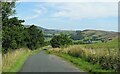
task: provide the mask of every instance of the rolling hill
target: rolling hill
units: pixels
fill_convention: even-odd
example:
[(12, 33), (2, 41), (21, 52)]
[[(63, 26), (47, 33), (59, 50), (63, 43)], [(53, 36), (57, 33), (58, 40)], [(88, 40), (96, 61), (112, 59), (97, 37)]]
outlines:
[(81, 31), (88, 37), (93, 36), (98, 36), (99, 38), (103, 38), (108, 39), (108, 38), (112, 39), (118, 37), (118, 32), (109, 31), (97, 30), (92, 30), (88, 29), (88, 30)]
[[(52, 29), (48, 29), (38, 26), (37, 25), (38, 29), (39, 29), (43, 31), (45, 35), (50, 35), (63, 33), (66, 34), (70, 34), (75, 33), (75, 29), (74, 31), (72, 30), (62, 30)], [(23, 25), (27, 28), (31, 25)]]
[[(89, 29), (81, 31), (84, 35), (85, 36), (87, 37), (96, 36), (100, 38), (111, 39), (117, 38), (118, 36), (118, 32), (108, 31), (98, 30), (94, 30)], [(52, 29), (48, 29), (41, 27), (37, 26), (38, 28), (39, 29), (43, 31), (45, 37), (52, 37), (55, 33), (55, 35), (58, 34), (63, 33), (64, 34), (68, 34), (68, 35), (76, 33), (76, 30), (58, 30)], [(29, 27), (31, 25), (25, 25), (25, 27)], [(78, 31), (78, 30), (77, 29), (77, 31)]]

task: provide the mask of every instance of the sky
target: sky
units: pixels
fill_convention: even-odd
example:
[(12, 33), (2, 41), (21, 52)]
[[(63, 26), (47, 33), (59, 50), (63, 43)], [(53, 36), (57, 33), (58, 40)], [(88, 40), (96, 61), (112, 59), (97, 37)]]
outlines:
[(52, 29), (69, 30), (79, 30), (92, 29), (99, 30), (114, 31), (118, 31), (118, 3), (116, 2), (19, 2), (17, 3), (16, 4), (16, 15), (14, 16), (18, 16), (20, 19), (24, 19), (25, 21), (25, 25), (34, 25), (43, 27), (48, 29)]

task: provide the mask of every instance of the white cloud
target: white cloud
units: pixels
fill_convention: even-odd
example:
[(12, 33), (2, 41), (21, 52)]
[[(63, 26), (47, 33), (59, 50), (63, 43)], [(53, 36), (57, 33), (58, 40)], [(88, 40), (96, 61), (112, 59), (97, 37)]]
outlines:
[(57, 13), (53, 14), (53, 17), (59, 17), (67, 15), (67, 12), (65, 11), (58, 11)]
[[(87, 19), (101, 18), (116, 17), (118, 16), (118, 3), (116, 2), (58, 2), (60, 3), (56, 2), (49, 2), (41, 3), (41, 2), (37, 5), (36, 9), (37, 7), (37, 10), (34, 10), (34, 15), (26, 18), (29, 19), (33, 19), (39, 17), (41, 15), (43, 15), (43, 13), (48, 11), (48, 13), (49, 15), (46, 16), (50, 17), (58, 18), (60, 17), (65, 18), (76, 19), (80, 19), (89, 18)], [(49, 8), (54, 10), (51, 14), (51, 12), (49, 13), (50, 12), (46, 9), (50, 9)], [(112, 1), (114, 0), (110, 0), (108, 1)], [(50, 1), (52, 0), (47, 0)], [(108, 0), (103, 0), (106, 1)], [(91, 0), (93, 1), (95, 0)]]
[(24, 18), (28, 20), (33, 19), (39, 17), (42, 13), (42, 11), (40, 10), (34, 10), (34, 14), (36, 14), (31, 16)]
[(118, 15), (118, 7), (117, 3), (94, 3), (96, 2), (90, 3), (78, 3), (74, 2), (76, 3), (45, 3), (49, 6), (51, 6), (56, 8), (56, 12), (55, 12), (50, 16), (53, 17), (57, 17), (55, 18), (60, 17), (73, 19), (77, 19), (90, 18), (102, 18), (113, 17), (117, 17)]
[(24, 18), (28, 20), (37, 18), (41, 16), (45, 11), (46, 9), (45, 8), (41, 6), (42, 7), (37, 7), (37, 9), (33, 10), (33, 16), (32, 14), (31, 16)]

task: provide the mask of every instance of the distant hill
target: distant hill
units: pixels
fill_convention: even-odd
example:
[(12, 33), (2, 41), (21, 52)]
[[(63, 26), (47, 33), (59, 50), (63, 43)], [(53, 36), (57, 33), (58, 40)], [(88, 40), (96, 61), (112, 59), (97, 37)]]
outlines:
[[(108, 38), (112, 39), (118, 37), (118, 32), (107, 31), (99, 30), (94, 30), (89, 29), (81, 31), (84, 35), (85, 36), (89, 37), (94, 36), (96, 36), (100, 38), (104, 38), (108, 39)], [(76, 31), (74, 30), (58, 30), (52, 29), (48, 29), (41, 27), (37, 26), (38, 28), (39, 29), (43, 31), (45, 36), (52, 36), (54, 34), (60, 34), (61, 33), (68, 34), (68, 35), (76, 33)], [(31, 25), (25, 25), (25, 27), (29, 27)], [(78, 30), (77, 29), (77, 31), (78, 31)]]
[[(45, 35), (49, 35), (58, 34), (62, 33), (67, 34), (75, 33), (75, 31), (69, 30), (58, 30), (52, 29), (48, 29), (41, 27), (37, 26), (38, 28), (39, 29), (43, 31)], [(24, 25), (26, 28), (30, 26), (31, 25)]]
[(107, 38), (105, 39), (110, 38), (112, 39), (118, 37), (118, 32), (109, 31), (97, 30), (93, 30), (87, 29), (89, 30), (84, 30), (82, 31), (85, 35), (89, 37), (92, 36), (96, 35), (97, 36), (100, 38)]

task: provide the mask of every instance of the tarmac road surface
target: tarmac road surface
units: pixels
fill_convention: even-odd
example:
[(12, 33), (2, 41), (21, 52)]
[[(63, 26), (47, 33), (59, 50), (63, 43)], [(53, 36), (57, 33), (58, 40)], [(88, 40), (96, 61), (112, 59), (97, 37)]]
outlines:
[(19, 71), (22, 72), (83, 72), (81, 69), (81, 71), (72, 64), (66, 61), (65, 61), (59, 57), (57, 56), (45, 53), (45, 50), (43, 50), (39, 53), (29, 57), (24, 64), (21, 70)]

